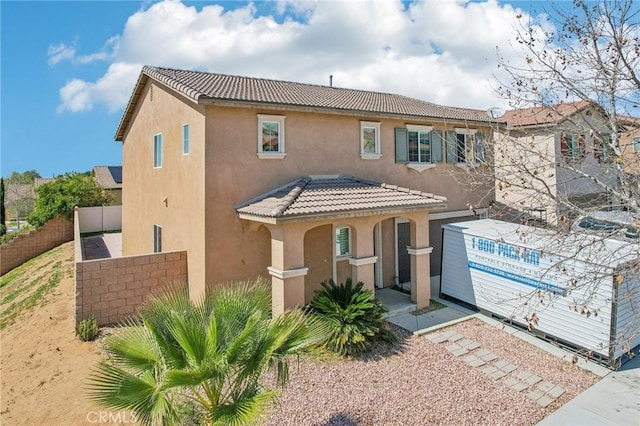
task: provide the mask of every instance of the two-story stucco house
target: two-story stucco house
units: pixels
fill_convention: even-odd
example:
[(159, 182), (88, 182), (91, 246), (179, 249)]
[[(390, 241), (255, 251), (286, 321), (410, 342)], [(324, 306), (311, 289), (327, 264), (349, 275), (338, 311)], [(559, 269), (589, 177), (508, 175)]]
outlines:
[(588, 102), (581, 101), (552, 106), (510, 110), (500, 119), (506, 123), (496, 134), (494, 148), (494, 158), (496, 185), (496, 201), (521, 212), (525, 219), (536, 219), (556, 225), (561, 217), (571, 218), (572, 211), (605, 206), (613, 201), (607, 188), (616, 188), (619, 182), (615, 156), (610, 148), (611, 134), (605, 117), (600, 113), (598, 108)]
[(439, 275), (442, 223), (465, 220), (487, 209), (492, 197), (492, 188), (477, 192), (460, 184), (455, 175), (483, 165), (485, 140), (491, 136), (490, 118), (482, 111), (442, 106), (399, 95), (280, 81), (145, 66), (142, 71), (116, 133), (116, 141), (123, 141), (123, 178), (122, 247), (124, 255), (173, 250), (188, 250), (188, 284), (192, 295), (200, 295), (206, 285), (265, 276), (272, 280), (274, 313), (308, 302), (321, 281), (331, 278), (342, 283), (348, 276), (372, 289), (410, 282), (412, 299), (419, 307), (429, 304), (431, 275)]

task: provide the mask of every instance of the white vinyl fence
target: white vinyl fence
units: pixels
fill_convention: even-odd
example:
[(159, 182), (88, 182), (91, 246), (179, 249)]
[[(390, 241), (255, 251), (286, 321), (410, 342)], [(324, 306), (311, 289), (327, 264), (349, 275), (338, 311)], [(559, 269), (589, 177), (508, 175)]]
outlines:
[(104, 232), (111, 231), (117, 231), (122, 229), (122, 208), (121, 204), (116, 206), (86, 207), (78, 208), (78, 217), (80, 229), (80, 233)]

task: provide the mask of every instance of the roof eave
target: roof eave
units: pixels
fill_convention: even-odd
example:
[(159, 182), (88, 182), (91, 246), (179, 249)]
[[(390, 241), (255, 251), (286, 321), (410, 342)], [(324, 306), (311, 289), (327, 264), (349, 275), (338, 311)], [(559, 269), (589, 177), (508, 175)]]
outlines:
[(316, 106), (255, 101), (241, 100), (234, 100), (201, 96), (198, 100), (199, 104), (205, 105), (226, 106), (252, 108), (275, 109), (289, 111), (321, 113), (368, 117), (399, 119), (412, 119), (440, 121), (444, 120), (452, 122), (469, 123), (477, 123), (485, 126), (489, 126), (497, 122), (487, 119), (487, 120), (431, 116), (415, 114), (406, 114), (388, 113), (376, 111)]
[(134, 89), (122, 116), (114, 136), (115, 142), (123, 142), (125, 133), (134, 110), (140, 97), (143, 89), (149, 77), (145, 73), (144, 68), (143, 68), (134, 87)]
[(366, 209), (338, 212), (290, 215), (275, 217), (260, 216), (242, 212), (238, 212), (239, 218), (256, 222), (276, 225), (290, 223), (323, 220), (332, 220), (345, 219), (376, 215), (399, 215), (405, 213), (440, 211), (447, 209), (447, 201), (440, 202), (427, 205), (415, 205), (399, 207)]

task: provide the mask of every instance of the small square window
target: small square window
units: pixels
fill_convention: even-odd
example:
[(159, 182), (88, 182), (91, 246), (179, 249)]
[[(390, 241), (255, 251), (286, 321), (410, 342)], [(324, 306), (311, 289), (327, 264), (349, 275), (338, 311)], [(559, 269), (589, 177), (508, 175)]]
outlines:
[(183, 124), (183, 145), (182, 143), (183, 149), (183, 155), (188, 155), (190, 151), (190, 131), (189, 124), (185, 124), (184, 126)]
[(162, 134), (157, 134), (154, 136), (153, 149), (153, 168), (162, 168)]
[(380, 158), (380, 123), (376, 122), (360, 122), (360, 142), (361, 158), (373, 158), (375, 159)]
[(258, 115), (258, 156), (262, 158), (280, 159), (285, 157), (285, 139), (284, 116)]
[(350, 227), (337, 227), (335, 230), (335, 237), (336, 257), (350, 256)]

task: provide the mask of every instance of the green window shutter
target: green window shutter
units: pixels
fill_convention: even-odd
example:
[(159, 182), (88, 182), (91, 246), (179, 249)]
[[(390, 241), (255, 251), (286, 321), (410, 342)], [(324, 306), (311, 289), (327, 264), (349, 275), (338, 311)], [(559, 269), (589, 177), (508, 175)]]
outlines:
[(409, 163), (408, 137), (408, 133), (406, 129), (402, 128), (395, 128), (395, 159), (396, 163)]
[(350, 229), (347, 227), (341, 227), (336, 229), (336, 256), (341, 256), (348, 255), (350, 250), (349, 231)]
[(454, 163), (454, 164), (458, 162), (457, 147), (457, 136), (455, 132), (451, 131), (446, 131), (446, 162), (449, 163)]
[(475, 141), (473, 149), (474, 151), (474, 158), (475, 162), (485, 162), (485, 137), (484, 133), (475, 133)]
[(444, 159), (443, 142), (443, 136), (441, 131), (431, 131), (432, 155), (432, 163), (443, 163)]

